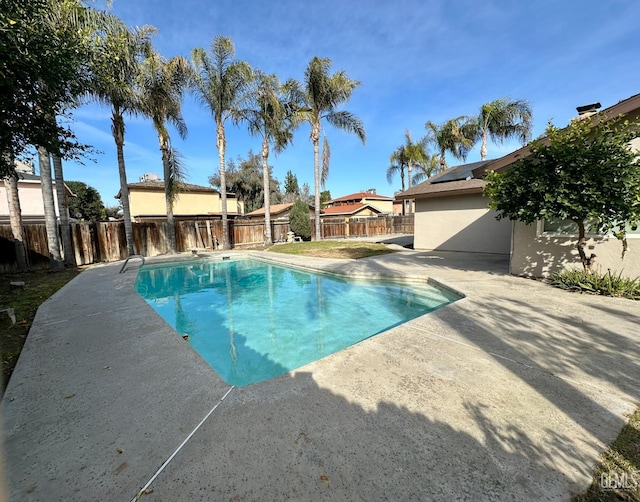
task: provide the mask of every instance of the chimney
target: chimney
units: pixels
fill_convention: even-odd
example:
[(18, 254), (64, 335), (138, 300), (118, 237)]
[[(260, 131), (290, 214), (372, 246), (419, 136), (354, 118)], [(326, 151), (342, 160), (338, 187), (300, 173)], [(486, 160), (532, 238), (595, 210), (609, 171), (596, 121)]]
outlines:
[(375, 196), (376, 192), (376, 189), (374, 188), (370, 188), (365, 191), (370, 194), (374, 194)]
[(576, 107), (578, 114), (575, 120), (581, 120), (589, 117), (597, 113), (598, 110), (602, 105), (598, 102), (590, 104)]

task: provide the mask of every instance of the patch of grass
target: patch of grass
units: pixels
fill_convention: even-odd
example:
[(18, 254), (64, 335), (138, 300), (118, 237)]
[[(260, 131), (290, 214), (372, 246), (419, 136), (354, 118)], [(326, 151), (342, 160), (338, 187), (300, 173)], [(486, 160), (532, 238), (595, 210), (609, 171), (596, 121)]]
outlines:
[(589, 273), (583, 270), (565, 270), (554, 274), (549, 278), (549, 283), (557, 287), (567, 290), (593, 294), (617, 297), (622, 297), (636, 300), (640, 300), (640, 278), (631, 279), (623, 277), (621, 274), (614, 274), (609, 271), (606, 273), (593, 272)]
[(601, 462), (594, 472), (592, 484), (586, 492), (573, 498), (573, 502), (628, 501), (640, 501), (640, 407), (634, 413), (611, 446), (601, 455)]
[[(0, 309), (13, 308), (15, 312), (16, 324), (12, 326), (5, 318), (0, 324), (0, 350), (2, 379), (0, 385), (0, 393), (3, 393), (7, 383), (12, 373), (26, 339), (28, 332), (39, 306), (47, 299), (79, 273), (80, 269), (68, 269), (61, 272), (53, 273), (42, 271), (17, 274), (0, 274)], [(10, 282), (24, 282), (26, 286), (18, 288), (11, 288)]]
[(324, 241), (300, 242), (281, 244), (270, 247), (269, 251), (287, 254), (332, 258), (353, 259), (357, 259), (396, 252), (382, 244), (369, 243), (354, 241), (340, 241), (322, 240)]

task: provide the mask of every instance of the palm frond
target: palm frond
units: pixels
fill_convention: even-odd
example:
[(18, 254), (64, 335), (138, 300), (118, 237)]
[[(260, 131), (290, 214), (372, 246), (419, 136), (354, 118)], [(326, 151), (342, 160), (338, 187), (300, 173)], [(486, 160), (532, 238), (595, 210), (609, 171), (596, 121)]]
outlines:
[(174, 147), (168, 147), (168, 158), (169, 175), (165, 181), (166, 185), (166, 194), (173, 205), (178, 196), (179, 192), (183, 189), (185, 180), (187, 176), (186, 166), (184, 162), (184, 158)]
[(331, 153), (329, 144), (326, 135), (323, 139), (322, 154), (322, 162), (321, 177), (320, 177), (322, 188), (324, 188), (329, 174), (330, 163)]

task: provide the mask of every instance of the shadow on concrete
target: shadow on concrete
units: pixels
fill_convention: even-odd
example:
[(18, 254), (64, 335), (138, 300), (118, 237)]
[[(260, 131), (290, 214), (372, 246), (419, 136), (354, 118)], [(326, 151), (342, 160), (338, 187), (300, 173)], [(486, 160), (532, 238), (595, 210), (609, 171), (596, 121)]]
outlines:
[[(547, 429), (548, 442), (541, 445), (516, 424), (498, 424), (490, 418), (486, 404), (469, 397), (465, 402), (466, 416), (458, 417), (457, 426), (394, 403), (393, 396), (371, 400), (367, 406), (318, 385), (311, 373), (298, 372), (291, 376), (285, 376), (253, 386), (235, 389), (155, 482), (150, 500), (316, 500), (564, 500), (577, 488), (565, 473), (556, 471), (561, 462), (582, 472), (584, 464), (575, 457), (573, 440), (559, 431)], [(430, 395), (430, 388), (407, 376), (406, 385), (413, 385), (416, 398), (437, 404), (439, 396)], [(474, 423), (481, 434), (466, 431)]]

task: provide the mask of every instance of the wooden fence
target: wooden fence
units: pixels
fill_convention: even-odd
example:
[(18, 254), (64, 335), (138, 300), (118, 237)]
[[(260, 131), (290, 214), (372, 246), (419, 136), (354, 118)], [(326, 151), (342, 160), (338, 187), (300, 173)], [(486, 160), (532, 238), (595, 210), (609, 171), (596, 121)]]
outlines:
[[(106, 222), (102, 223), (75, 223), (70, 225), (76, 263), (80, 265), (121, 260), (127, 257), (126, 239), (123, 222)], [(367, 237), (394, 234), (413, 234), (413, 215), (407, 216), (392, 216), (373, 218), (333, 218), (320, 220), (323, 238)], [(222, 241), (222, 220), (188, 220), (175, 222), (177, 252), (183, 252), (192, 249), (216, 249)], [(168, 252), (167, 237), (167, 222), (149, 222), (133, 223), (133, 232), (135, 253), (145, 256), (157, 256)], [(28, 266), (34, 269), (49, 268), (49, 254), (45, 224), (28, 224), (23, 227)], [(264, 243), (264, 220), (229, 220), (229, 240), (232, 247), (255, 246)], [(14, 272), (17, 268), (14, 243), (10, 225), (0, 225), (0, 273)], [(290, 229), (287, 221), (271, 221), (271, 233), (273, 242), (285, 242)]]

